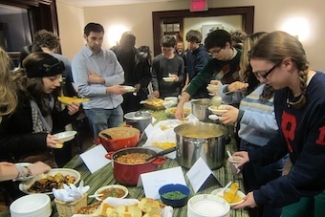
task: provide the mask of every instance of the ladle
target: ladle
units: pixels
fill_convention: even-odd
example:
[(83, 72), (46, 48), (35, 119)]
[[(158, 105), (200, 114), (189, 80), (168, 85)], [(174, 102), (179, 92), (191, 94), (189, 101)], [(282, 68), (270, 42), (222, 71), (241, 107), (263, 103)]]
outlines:
[(216, 95), (212, 97), (211, 102), (212, 105), (218, 107), (220, 106), (222, 102), (222, 98), (218, 95)]
[(161, 151), (153, 155), (146, 159), (146, 161), (149, 161), (159, 156), (163, 156), (164, 155), (172, 152), (177, 150), (178, 148), (176, 147), (172, 147), (174, 148), (170, 148), (163, 151)]

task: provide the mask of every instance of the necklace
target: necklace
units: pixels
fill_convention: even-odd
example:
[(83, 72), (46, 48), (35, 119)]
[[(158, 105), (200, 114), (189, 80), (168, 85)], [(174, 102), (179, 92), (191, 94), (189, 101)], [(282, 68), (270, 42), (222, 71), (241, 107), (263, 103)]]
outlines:
[(292, 96), (292, 99), (290, 99), (290, 95), (291, 91), (289, 89), (287, 96), (287, 101), (286, 99), (287, 105), (287, 107), (291, 107), (292, 104), (296, 102), (301, 98), (302, 94), (300, 94), (297, 96)]

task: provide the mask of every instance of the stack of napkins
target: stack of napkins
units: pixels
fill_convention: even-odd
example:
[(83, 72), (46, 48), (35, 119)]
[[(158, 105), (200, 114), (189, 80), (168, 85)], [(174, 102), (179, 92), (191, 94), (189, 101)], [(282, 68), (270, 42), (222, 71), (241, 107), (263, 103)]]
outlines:
[(72, 202), (82, 197), (84, 193), (86, 193), (89, 189), (91, 187), (87, 186), (83, 186), (84, 184), (83, 180), (82, 180), (79, 185), (79, 187), (77, 187), (73, 184), (68, 185), (64, 184), (64, 188), (62, 189), (52, 189), (53, 194), (55, 198), (61, 201), (70, 202)]

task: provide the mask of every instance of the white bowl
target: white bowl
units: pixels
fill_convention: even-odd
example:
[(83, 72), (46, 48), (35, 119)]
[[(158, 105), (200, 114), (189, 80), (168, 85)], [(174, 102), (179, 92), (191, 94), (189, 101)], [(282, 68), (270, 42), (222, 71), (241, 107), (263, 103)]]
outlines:
[(213, 106), (209, 106), (208, 108), (213, 114), (221, 116), (219, 115), (222, 115), (228, 111), (227, 109), (222, 109), (222, 105), (218, 107), (211, 105)]
[(53, 135), (58, 142), (62, 142), (62, 143), (72, 140), (75, 136), (77, 132), (78, 131), (67, 131), (59, 133)]
[(173, 103), (173, 105), (177, 105), (178, 101), (178, 97), (166, 97), (165, 96), (164, 101), (172, 101)]
[(172, 77), (163, 77), (163, 80), (167, 82), (173, 82), (174, 80), (174, 78)]
[[(229, 203), (230, 206), (234, 206), (243, 202), (244, 202), (243, 197), (247, 196), (242, 192), (243, 191), (237, 190), (236, 196), (241, 198), (241, 200), (233, 203)], [(223, 189), (221, 188), (219, 188), (214, 190), (210, 193), (213, 195), (217, 195), (217, 193), (221, 190)], [(226, 189), (226, 191), (228, 191), (231, 189)]]
[(10, 205), (10, 209), (11, 217), (37, 217), (35, 216), (49, 217), (51, 214), (51, 201), (49, 196), (44, 194), (35, 194), (31, 195), (27, 195), (20, 198), (16, 200)]
[(190, 198), (187, 204), (187, 216), (190, 217), (223, 217), (227, 215), (229, 213), (230, 207), (228, 203), (225, 200), (218, 196), (210, 194), (200, 194), (194, 196)]
[[(128, 194), (128, 190), (125, 186), (119, 185), (107, 185), (109, 186), (104, 186), (100, 188), (97, 191), (96, 189), (95, 195), (100, 194), (101, 194), (101, 192), (107, 189), (120, 189), (124, 191), (125, 192), (122, 196), (121, 194), (121, 197), (117, 197), (117, 198), (121, 198), (121, 199), (125, 198)], [(100, 201), (102, 200), (98, 197), (95, 198), (99, 201)], [(109, 197), (115, 197), (114, 195), (110, 195)]]

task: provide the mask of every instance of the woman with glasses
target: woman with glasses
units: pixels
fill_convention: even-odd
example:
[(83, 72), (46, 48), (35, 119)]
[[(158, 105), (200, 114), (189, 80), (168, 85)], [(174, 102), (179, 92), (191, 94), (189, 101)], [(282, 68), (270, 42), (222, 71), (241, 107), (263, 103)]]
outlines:
[(250, 52), (249, 56), (252, 69), (261, 83), (268, 84), (276, 90), (274, 98), (274, 106), (275, 116), (279, 129), (278, 134), (264, 146), (257, 150), (237, 152), (233, 155), (243, 157), (243, 161), (238, 165), (241, 166), (248, 162), (264, 165), (277, 161), (289, 153), (290, 159), (293, 165), (289, 173), (270, 182), (260, 188), (247, 194), (243, 203), (233, 208), (253, 207), (269, 205), (276, 207), (283, 207), (282, 217), (325, 216), (325, 211), (323, 207), (325, 203), (325, 175), (324, 171), (325, 163), (325, 74), (310, 69), (303, 46), (296, 37), (280, 31), (276, 31), (269, 34), (260, 39)]
[[(219, 94), (222, 98), (225, 104), (239, 104), (239, 109), (231, 105), (224, 107), (229, 110), (218, 119), (225, 124), (241, 124), (238, 133), (240, 139), (240, 150), (250, 151), (259, 149), (263, 146), (273, 137), (277, 134), (278, 128), (275, 118), (273, 101), (274, 89), (270, 86), (266, 84), (261, 84), (253, 72), (248, 59), (248, 52), (257, 42), (261, 38), (267, 34), (264, 32), (258, 32), (249, 36), (244, 40), (242, 53), (240, 64), (240, 80), (224, 86), (219, 90)], [(286, 157), (270, 164), (263, 166), (253, 163), (248, 163), (244, 165), (242, 169), (244, 186), (246, 193), (259, 188), (269, 182), (281, 176)], [(250, 217), (258, 216), (265, 217), (279, 217), (281, 214), (281, 208), (266, 206), (248, 210)]]

